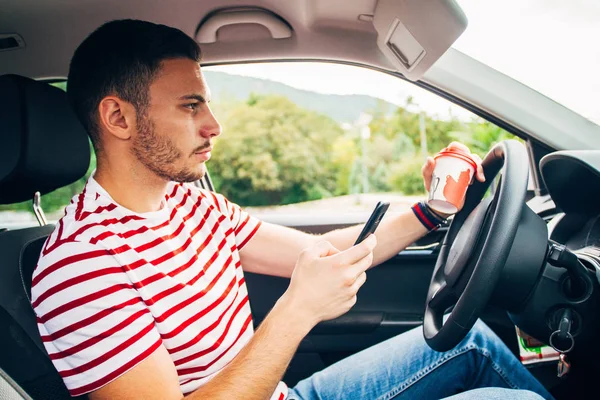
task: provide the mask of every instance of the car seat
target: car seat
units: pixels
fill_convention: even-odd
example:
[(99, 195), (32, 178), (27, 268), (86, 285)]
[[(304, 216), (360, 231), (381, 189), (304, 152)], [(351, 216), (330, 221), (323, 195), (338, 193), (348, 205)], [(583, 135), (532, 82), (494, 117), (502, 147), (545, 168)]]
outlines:
[[(42, 195), (81, 179), (87, 171), (90, 160), (90, 146), (86, 132), (69, 105), (65, 92), (46, 83), (15, 75), (0, 76), (0, 205), (32, 200), (37, 191)], [(63, 400), (71, 398), (60, 376), (53, 366), (45, 350), (37, 329), (36, 317), (30, 304), (32, 274), (47, 236), (52, 232), (54, 226), (49, 224), (35, 227), (0, 231), (0, 347), (0, 393), (8, 393), (10, 399), (27, 399), (21, 389), (33, 399)]]

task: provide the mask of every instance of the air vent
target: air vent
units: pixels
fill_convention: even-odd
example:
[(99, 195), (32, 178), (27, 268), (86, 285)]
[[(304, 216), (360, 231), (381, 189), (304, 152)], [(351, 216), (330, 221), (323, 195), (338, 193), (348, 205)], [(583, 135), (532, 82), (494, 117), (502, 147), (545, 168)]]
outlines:
[(19, 34), (14, 33), (12, 34), (0, 34), (0, 51), (7, 51), (14, 50), (25, 47), (25, 43), (23, 39)]

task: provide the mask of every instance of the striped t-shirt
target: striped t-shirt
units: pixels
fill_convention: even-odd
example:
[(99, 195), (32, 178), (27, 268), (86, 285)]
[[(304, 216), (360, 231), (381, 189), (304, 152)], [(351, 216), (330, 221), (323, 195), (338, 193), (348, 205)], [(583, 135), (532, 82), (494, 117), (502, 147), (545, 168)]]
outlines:
[[(150, 355), (162, 344), (167, 349), (176, 367), (182, 392), (188, 394), (207, 382), (233, 359), (254, 334), (247, 290), (238, 252), (259, 229), (260, 222), (220, 195), (199, 189), (190, 184), (171, 183), (159, 211), (140, 214), (119, 206), (94, 179), (90, 177), (82, 194), (75, 196), (45, 244), (33, 275), (32, 288), (32, 304), (37, 316), (38, 326), (45, 348), (73, 397), (98, 389), (125, 373)], [(287, 387), (280, 382), (272, 398), (281, 400), (287, 396)]]

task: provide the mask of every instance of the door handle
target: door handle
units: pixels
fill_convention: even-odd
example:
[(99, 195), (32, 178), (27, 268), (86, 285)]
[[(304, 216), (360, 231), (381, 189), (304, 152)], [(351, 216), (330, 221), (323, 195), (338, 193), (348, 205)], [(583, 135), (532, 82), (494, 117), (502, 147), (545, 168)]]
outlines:
[(332, 320), (324, 321), (315, 326), (310, 332), (310, 334), (346, 334), (351, 333), (355, 334), (372, 332), (380, 326), (384, 318), (384, 313), (375, 311), (371, 312), (361, 312), (359, 311), (353, 312), (352, 311)]
[(429, 250), (433, 252), (437, 250), (440, 247), (441, 243), (439, 242), (435, 242), (430, 244), (424, 245), (413, 245), (406, 248), (405, 247), (405, 251), (418, 251)]

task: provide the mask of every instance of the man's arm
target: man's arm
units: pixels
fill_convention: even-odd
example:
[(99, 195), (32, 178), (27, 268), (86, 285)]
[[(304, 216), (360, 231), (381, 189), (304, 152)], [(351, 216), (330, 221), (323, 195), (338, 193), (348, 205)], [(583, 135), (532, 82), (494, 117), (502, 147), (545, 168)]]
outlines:
[[(307, 334), (311, 327), (294, 317), (294, 310), (283, 299), (271, 311), (252, 338), (228, 366), (214, 378), (197, 390), (185, 397), (190, 400), (197, 399), (269, 399), (283, 375), (302, 338)], [(173, 362), (163, 345), (146, 359), (121, 377), (89, 395), (91, 400), (126, 399), (152, 399), (163, 400), (183, 398), (179, 385), (177, 373)]]
[[(245, 271), (284, 277), (291, 277), (298, 254), (304, 249), (321, 240), (327, 241), (340, 250), (345, 250), (352, 246), (362, 229), (364, 224), (354, 226), (329, 232), (322, 235), (312, 235), (293, 229), (263, 222), (256, 234), (244, 247), (240, 252), (242, 265)], [(426, 234), (427, 230), (416, 217), (412, 211), (399, 214), (387, 214), (382, 220), (374, 234), (376, 236), (378, 245), (374, 251), (373, 265), (377, 265), (397, 254), (405, 248)]]
[[(371, 236), (362, 243), (342, 253), (326, 242), (320, 242), (300, 253), (289, 287), (260, 326), (256, 333), (232, 361), (212, 379), (197, 390), (186, 397), (190, 399), (237, 399), (262, 400), (270, 398), (283, 375), (301, 339), (320, 321), (331, 319), (347, 312), (356, 302), (356, 294), (366, 279), (365, 271), (372, 263), (372, 251), (376, 244), (375, 236)], [(182, 398), (175, 368), (165, 348), (161, 346), (157, 351), (126, 373), (90, 395), (91, 400), (118, 399), (155, 399), (165, 400)]]

